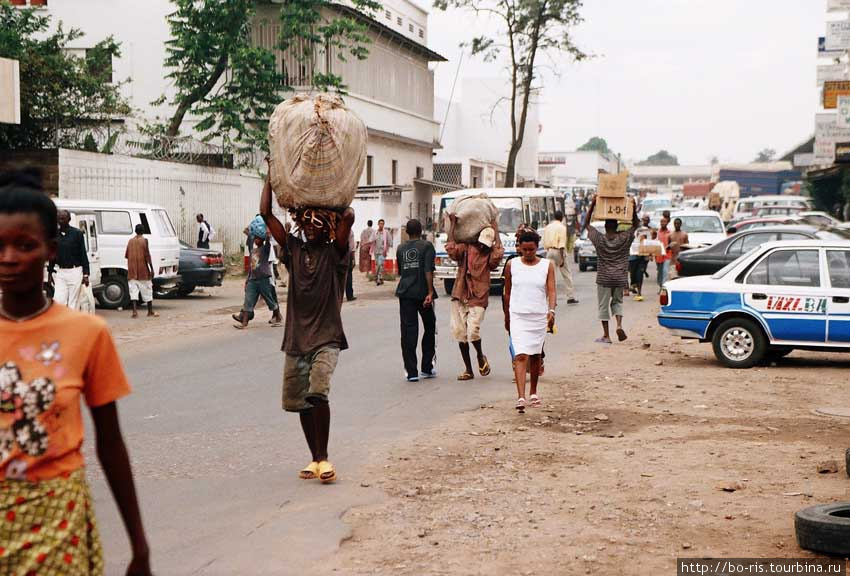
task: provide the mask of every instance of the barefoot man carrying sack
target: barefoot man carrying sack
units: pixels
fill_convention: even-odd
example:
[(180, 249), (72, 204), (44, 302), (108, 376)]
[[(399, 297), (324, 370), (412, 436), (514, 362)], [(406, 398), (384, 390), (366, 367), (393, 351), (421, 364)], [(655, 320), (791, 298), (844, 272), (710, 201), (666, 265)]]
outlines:
[(349, 236), (354, 220), (354, 212), (350, 207), (342, 212), (326, 209), (305, 208), (289, 210), (296, 227), (290, 234), (272, 212), (272, 187), (268, 177), (261, 196), (260, 213), (271, 234), (280, 245), (286, 247), (289, 258), (290, 277), (286, 307), (285, 333), (282, 350), (286, 353), (283, 381), (283, 407), (286, 411), (299, 413), (303, 431), (312, 456), (311, 463), (298, 474), (303, 479), (320, 479), (324, 484), (336, 480), (335, 468), (328, 460), (328, 447), (330, 412), (328, 400), (331, 380), (341, 351), (348, 348), (341, 318), (341, 308), (350, 259)]

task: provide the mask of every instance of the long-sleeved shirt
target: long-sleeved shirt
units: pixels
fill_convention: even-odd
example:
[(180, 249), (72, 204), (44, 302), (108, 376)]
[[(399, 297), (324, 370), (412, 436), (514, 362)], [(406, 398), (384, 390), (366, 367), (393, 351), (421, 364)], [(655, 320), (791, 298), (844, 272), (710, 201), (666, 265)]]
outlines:
[(90, 271), (85, 241), (82, 233), (79, 229), (69, 226), (66, 232), (60, 229), (57, 238), (57, 246), (56, 259), (49, 264), (49, 272), (53, 273), (56, 265), (60, 268), (71, 268), (82, 267), (84, 275), (89, 275)]
[(490, 281), (490, 272), (498, 268), (505, 251), (499, 242), (487, 251), (476, 244), (448, 242), (445, 247), (449, 256), (459, 264), (455, 283), (452, 293), (452, 299), (458, 300), (471, 307), (487, 307), (489, 301)]

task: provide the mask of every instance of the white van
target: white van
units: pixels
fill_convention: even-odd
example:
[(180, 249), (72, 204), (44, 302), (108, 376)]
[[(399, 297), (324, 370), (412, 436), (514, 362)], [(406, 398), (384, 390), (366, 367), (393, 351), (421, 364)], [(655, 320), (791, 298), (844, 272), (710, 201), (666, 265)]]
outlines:
[(767, 208), (777, 207), (793, 209), (798, 209), (802, 211), (809, 211), (813, 210), (813, 205), (812, 200), (808, 197), (802, 196), (780, 195), (764, 195), (762, 196), (743, 197), (738, 200), (732, 215), (732, 221), (736, 221), (747, 218), (756, 217), (762, 209)]
[(71, 212), (72, 224), (83, 232), (86, 240), (91, 268), (90, 280), (101, 307), (113, 309), (130, 305), (125, 254), (127, 243), (135, 234), (135, 225), (142, 224), (148, 240), (155, 274), (154, 287), (156, 292), (167, 292), (177, 288), (180, 245), (175, 229), (166, 210), (157, 205), (117, 201), (55, 199), (57, 209)]
[(456, 199), (463, 196), (487, 194), (499, 210), (499, 233), (505, 253), (505, 257), (499, 268), (491, 273), (491, 283), (497, 286), (501, 285), (501, 278), (505, 260), (509, 256), (516, 254), (515, 233), (521, 223), (536, 223), (540, 232), (553, 219), (556, 211), (565, 212), (565, 197), (563, 192), (540, 188), (496, 188), (486, 189), (476, 188), (454, 191), (443, 195), (441, 199), (438, 221), (440, 228), (435, 240), (436, 262), (435, 282), (441, 279), (448, 295), (452, 291), (457, 271), (457, 263), (449, 258), (445, 248), (447, 240), (446, 219), (446, 209)]

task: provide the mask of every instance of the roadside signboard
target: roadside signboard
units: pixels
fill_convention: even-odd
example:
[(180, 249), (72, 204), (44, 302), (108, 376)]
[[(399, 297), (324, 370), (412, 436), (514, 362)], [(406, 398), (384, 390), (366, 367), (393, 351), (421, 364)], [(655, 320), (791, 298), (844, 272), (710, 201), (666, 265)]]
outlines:
[(841, 96), (850, 95), (850, 81), (828, 81), (824, 83), (823, 92), (823, 107), (827, 109), (836, 109), (838, 104), (838, 97)]
[(828, 50), (826, 46), (826, 37), (819, 37), (818, 42), (818, 56), (824, 58), (836, 58), (841, 56), (845, 54), (847, 50)]
[(850, 11), (850, 0), (827, 0), (827, 12), (844, 11)]
[(840, 142), (835, 144), (835, 162), (841, 164), (845, 164), (850, 163), (850, 142)]
[(838, 116), (832, 113), (816, 114), (816, 123), (814, 153), (814, 163), (817, 165), (826, 165), (833, 164), (835, 160), (835, 145), (840, 142), (850, 142), (850, 127), (846, 127), (838, 125)]
[(833, 64), (829, 65), (822, 65), (817, 67), (817, 83), (819, 86), (828, 81), (839, 81), (850, 80), (850, 75), (848, 72), (847, 65), (843, 64)]
[(20, 95), (19, 62), (15, 60), (0, 58), (0, 123), (20, 124)]
[(827, 22), (826, 42), (825, 47), (827, 51), (834, 50), (846, 50), (850, 49), (850, 20), (843, 20), (839, 21), (831, 21)]

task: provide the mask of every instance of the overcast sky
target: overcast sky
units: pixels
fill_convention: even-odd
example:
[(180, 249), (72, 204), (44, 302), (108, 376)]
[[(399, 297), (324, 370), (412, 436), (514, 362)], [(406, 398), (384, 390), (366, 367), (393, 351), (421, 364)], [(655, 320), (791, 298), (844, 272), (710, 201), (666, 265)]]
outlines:
[[(581, 48), (596, 55), (595, 59), (573, 64), (564, 56), (557, 60), (560, 77), (546, 74), (541, 105), (541, 150), (573, 150), (595, 134), (605, 137), (611, 147), (625, 158), (641, 159), (663, 148), (678, 156), (680, 163), (703, 163), (716, 154), (723, 162), (751, 161), (762, 148), (771, 147), (783, 154), (813, 134), (818, 92), (816, 85), (817, 37), (825, 34), (826, 0), (584, 0), (584, 21), (574, 35)], [(450, 60), (436, 66), (436, 95), (448, 99), (461, 53), (458, 45), (475, 30), (485, 30), (488, 24), (463, 11), (444, 12), (430, 8), (429, 46)], [(461, 63), (460, 77), (490, 77), (504, 73), (498, 64), (486, 64), (466, 53)], [(463, 96), (457, 90), (455, 100)]]

